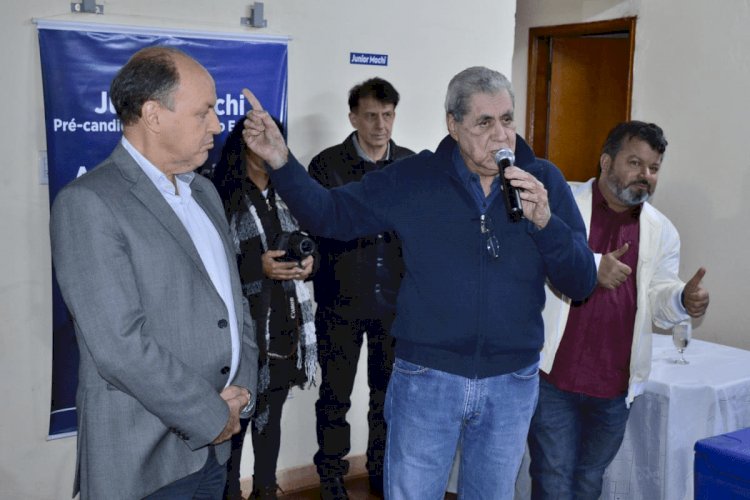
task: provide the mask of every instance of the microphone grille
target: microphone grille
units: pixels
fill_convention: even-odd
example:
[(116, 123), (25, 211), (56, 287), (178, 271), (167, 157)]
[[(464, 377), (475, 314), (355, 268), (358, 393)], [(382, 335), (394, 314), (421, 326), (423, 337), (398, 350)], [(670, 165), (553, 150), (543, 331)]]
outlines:
[(504, 148), (497, 151), (494, 158), (497, 165), (505, 164), (506, 166), (515, 164), (515, 156), (512, 150)]

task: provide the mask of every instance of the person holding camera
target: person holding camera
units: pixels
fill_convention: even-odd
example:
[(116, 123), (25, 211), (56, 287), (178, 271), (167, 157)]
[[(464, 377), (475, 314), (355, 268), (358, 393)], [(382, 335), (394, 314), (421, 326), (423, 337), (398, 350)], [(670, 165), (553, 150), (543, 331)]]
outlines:
[(223, 201), (238, 256), (238, 264), (244, 294), (250, 304), (251, 313), (256, 323), (258, 343), (260, 352), (256, 411), (252, 418), (242, 420), (242, 431), (232, 438), (232, 453), (229, 461), (225, 499), (240, 499), (240, 461), (245, 432), (250, 422), (255, 461), (251, 498), (276, 499), (276, 468), (280, 445), (280, 424), (282, 408), (291, 387), (313, 381), (316, 369), (317, 351), (312, 300), (304, 281), (312, 275), (317, 255), (314, 241), (299, 229), (297, 222), (271, 184), (262, 159), (245, 147), (242, 137), (243, 125), (240, 121), (229, 134), (212, 178)]

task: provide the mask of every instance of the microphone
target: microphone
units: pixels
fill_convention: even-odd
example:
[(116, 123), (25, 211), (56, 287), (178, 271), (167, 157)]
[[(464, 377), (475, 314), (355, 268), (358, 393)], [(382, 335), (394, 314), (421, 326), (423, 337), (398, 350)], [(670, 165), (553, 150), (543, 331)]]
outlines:
[(523, 216), (523, 212), (519, 189), (511, 185), (509, 180), (505, 178), (504, 173), (505, 168), (513, 165), (515, 161), (515, 154), (509, 149), (504, 148), (497, 151), (494, 157), (495, 162), (499, 169), (499, 174), (502, 182), (504, 195), (505, 204), (509, 219), (513, 222), (518, 222)]

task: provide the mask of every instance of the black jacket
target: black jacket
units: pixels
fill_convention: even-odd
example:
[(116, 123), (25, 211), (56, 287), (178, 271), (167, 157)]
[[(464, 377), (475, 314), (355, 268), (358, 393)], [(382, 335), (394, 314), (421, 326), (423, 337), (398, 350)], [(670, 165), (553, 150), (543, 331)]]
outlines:
[[(345, 242), (326, 238), (317, 238), (321, 259), (319, 268), (314, 278), (315, 299), (319, 307), (334, 309), (340, 315), (361, 318), (379, 318), (385, 313), (395, 313), (396, 298), (404, 271), (400, 242), (394, 232), (385, 232)], [(415, 154), (411, 150), (398, 146), (391, 140), (389, 159), (374, 163), (364, 160), (358, 154), (353, 141), (354, 132), (341, 144), (326, 149), (312, 159), (308, 169), (310, 176), (325, 187), (332, 188), (359, 180), (368, 172), (379, 169), (397, 160)]]

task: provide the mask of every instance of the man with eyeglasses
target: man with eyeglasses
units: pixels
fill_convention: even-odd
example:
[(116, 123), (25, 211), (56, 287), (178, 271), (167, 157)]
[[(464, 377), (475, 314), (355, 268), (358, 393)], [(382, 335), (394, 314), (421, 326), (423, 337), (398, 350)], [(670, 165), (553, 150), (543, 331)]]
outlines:
[[(396, 339), (396, 359), (386, 398), (387, 436), (385, 466), (385, 494), (388, 499), (443, 498), (457, 446), (461, 447), (458, 497), (495, 500), (512, 498), (530, 420), (537, 402), (539, 352), (543, 343), (544, 282), (548, 281), (578, 301), (586, 298), (597, 283), (593, 255), (587, 246), (584, 224), (563, 176), (553, 164), (537, 158), (515, 131), (513, 94), (510, 83), (501, 73), (482, 67), (471, 67), (457, 74), (449, 83), (445, 105), (448, 133), (434, 153), (426, 151), (366, 175), (361, 181), (328, 191), (312, 181), (288, 150), (273, 123), (250, 92), (245, 93), (254, 106), (246, 121), (245, 142), (271, 165), (273, 182), (302, 224), (319, 234), (342, 240), (394, 229), (403, 243), (406, 273), (398, 295), (397, 315), (391, 332)], [(505, 208), (495, 153), (502, 148), (514, 150), (517, 166), (505, 168), (505, 177), (520, 191), (524, 219), (512, 223)]]

